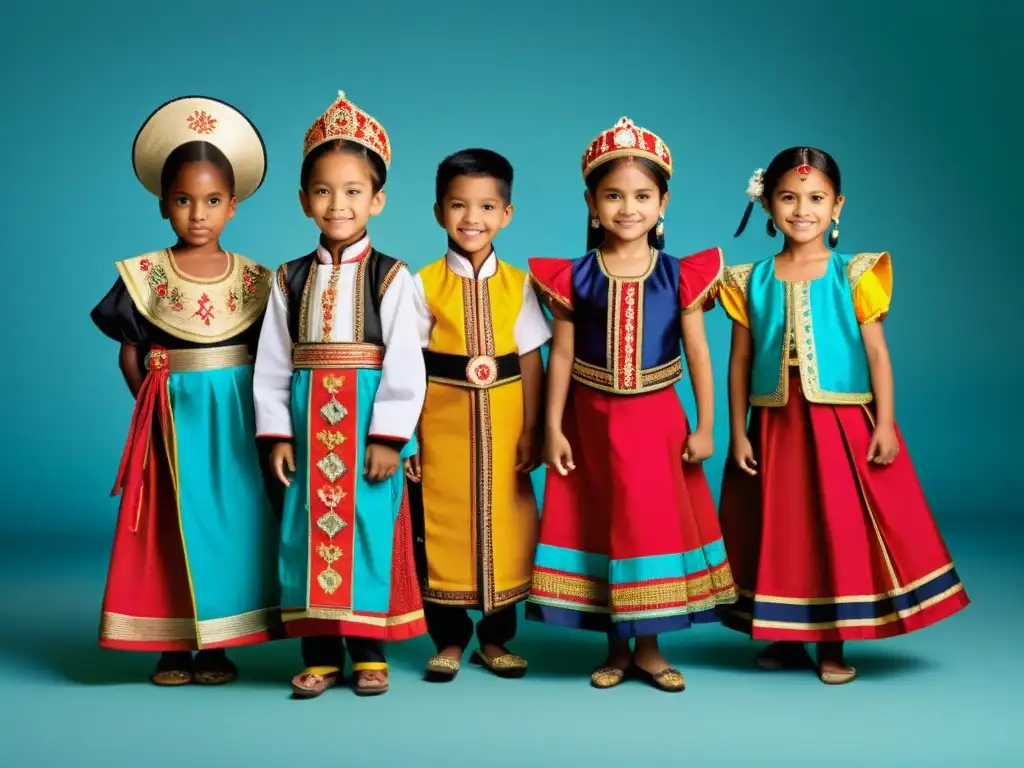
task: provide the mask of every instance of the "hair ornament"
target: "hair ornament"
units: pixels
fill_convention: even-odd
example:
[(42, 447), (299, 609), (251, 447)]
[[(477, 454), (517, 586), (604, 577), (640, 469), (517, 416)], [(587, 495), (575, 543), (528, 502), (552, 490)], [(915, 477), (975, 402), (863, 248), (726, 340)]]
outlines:
[(758, 168), (750, 178), (746, 189), (746, 193), (751, 203), (756, 202), (762, 198), (764, 193), (764, 169)]

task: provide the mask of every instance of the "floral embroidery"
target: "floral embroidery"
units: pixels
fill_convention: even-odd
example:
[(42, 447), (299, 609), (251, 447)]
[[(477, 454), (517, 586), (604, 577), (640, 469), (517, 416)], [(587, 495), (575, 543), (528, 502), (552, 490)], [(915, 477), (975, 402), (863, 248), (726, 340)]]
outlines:
[(201, 134), (213, 134), (216, 128), (217, 120), (204, 111), (197, 110), (193, 114), (188, 116), (187, 120), (189, 128), (195, 132)]
[(239, 284), (229, 290), (226, 296), (226, 301), (229, 311), (233, 313), (238, 310), (239, 302), (244, 306), (254, 299), (258, 298), (257, 293), (258, 284), (268, 273), (262, 266), (245, 264), (243, 267), (241, 280)]
[(183, 310), (185, 297), (178, 287), (170, 285), (165, 271), (162, 265), (154, 264), (147, 259), (143, 259), (140, 263), (140, 269), (149, 274), (148, 282), (151, 288), (157, 295), (168, 304), (173, 311), (179, 312)]

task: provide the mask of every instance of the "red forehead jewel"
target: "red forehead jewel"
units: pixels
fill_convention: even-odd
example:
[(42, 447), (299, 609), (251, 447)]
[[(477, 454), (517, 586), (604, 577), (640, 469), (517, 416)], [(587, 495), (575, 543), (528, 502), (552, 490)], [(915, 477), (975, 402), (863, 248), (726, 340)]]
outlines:
[(797, 173), (800, 175), (802, 180), (805, 180), (811, 172), (812, 169), (810, 165), (806, 164), (802, 164), (796, 168)]

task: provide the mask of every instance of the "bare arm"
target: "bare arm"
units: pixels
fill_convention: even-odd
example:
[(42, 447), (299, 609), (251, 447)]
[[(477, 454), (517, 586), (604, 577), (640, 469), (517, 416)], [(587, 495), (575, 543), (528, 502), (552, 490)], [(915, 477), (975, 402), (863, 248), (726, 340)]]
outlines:
[(694, 393), (697, 409), (697, 428), (693, 431), (711, 435), (714, 424), (714, 391), (713, 376), (709, 350), (706, 337), (703, 312), (695, 311), (684, 315), (681, 322), (682, 329), (683, 347)]
[(881, 322), (875, 322), (860, 326), (867, 356), (876, 413), (876, 426), (889, 429), (894, 428), (894, 380), (890, 357)]
[(543, 392), (543, 363), (540, 350), (536, 349), (520, 357), (520, 361), (524, 406), (524, 421), (523, 428), (524, 432), (536, 430), (542, 423), (541, 419)]
[(574, 328), (571, 320), (556, 317), (553, 324), (553, 337), (549, 361), (546, 415), (546, 426), (549, 434), (560, 434), (562, 430), (562, 422), (571, 379), (572, 365), (574, 357)]
[(749, 330), (738, 322), (734, 322), (732, 330), (728, 382), (730, 429), (731, 438), (734, 443), (740, 442), (746, 435), (747, 416), (749, 407), (749, 385), (752, 354), (752, 344)]
[(138, 348), (134, 345), (125, 342), (121, 344), (119, 355), (119, 367), (127, 385), (133, 397), (137, 397), (139, 390), (141, 389), (144, 378), (140, 368), (138, 353)]

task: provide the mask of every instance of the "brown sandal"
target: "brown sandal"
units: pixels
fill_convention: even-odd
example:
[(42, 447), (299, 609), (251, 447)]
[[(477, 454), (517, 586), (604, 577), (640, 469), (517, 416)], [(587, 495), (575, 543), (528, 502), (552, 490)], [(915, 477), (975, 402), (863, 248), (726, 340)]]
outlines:
[(681, 672), (673, 668), (668, 667), (656, 673), (649, 672), (634, 664), (632, 674), (658, 689), (662, 691), (673, 693), (681, 692), (685, 690), (685, 679)]
[(309, 699), (318, 697), (338, 683), (340, 676), (340, 669), (329, 667), (310, 667), (294, 677), (291, 682), (293, 697), (299, 699)]
[(200, 651), (195, 655), (193, 678), (195, 683), (201, 685), (221, 685), (233, 682), (238, 678), (238, 670), (234, 663), (228, 658), (224, 651)]
[[(388, 668), (385, 662), (379, 663), (359, 663), (353, 664), (354, 683), (353, 688), (356, 695), (365, 697), (381, 695), (389, 691), (389, 685)], [(383, 682), (378, 682), (369, 678), (368, 674), (376, 672), (384, 675)]]
[(176, 687), (191, 684), (194, 679), (192, 654), (187, 652), (183, 653), (173, 652), (162, 654), (157, 664), (156, 670), (150, 675), (150, 681), (157, 686), (166, 687)]

